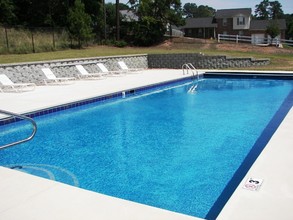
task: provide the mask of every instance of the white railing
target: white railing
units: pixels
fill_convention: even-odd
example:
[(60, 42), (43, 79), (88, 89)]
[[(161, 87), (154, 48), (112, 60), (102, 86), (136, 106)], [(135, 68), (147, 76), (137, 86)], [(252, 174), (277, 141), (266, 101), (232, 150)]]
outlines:
[(242, 42), (247, 42), (253, 44), (274, 44), (272, 45), (285, 44), (291, 46), (293, 46), (293, 40), (280, 39), (276, 39), (276, 38), (272, 40), (271, 38), (266, 38), (256, 37), (237, 35), (232, 35), (218, 34), (218, 42), (223, 41), (233, 41), (237, 43)]
[(196, 75), (198, 81), (199, 79), (199, 74), (197, 70), (192, 63), (186, 63), (182, 65), (183, 75), (187, 74), (188, 76), (190, 70), (193, 76), (194, 79), (195, 75)]
[(7, 144), (0, 146), (0, 150), (19, 144), (32, 140), (35, 135), (37, 131), (37, 127), (36, 123), (32, 118), (22, 115), (7, 111), (0, 109), (0, 114), (8, 115), (22, 120), (26, 120), (30, 122), (32, 126), (32, 132), (29, 137), (21, 139), (21, 140), (14, 141), (8, 144)]
[(188, 89), (188, 93), (192, 93), (192, 94), (197, 92), (198, 83), (203, 79), (203, 73), (200, 74), (197, 69), (196, 69), (192, 63), (186, 63), (182, 65), (183, 75), (187, 74), (188, 76), (189, 72), (190, 70), (192, 74), (192, 76), (193, 82), (191, 87)]

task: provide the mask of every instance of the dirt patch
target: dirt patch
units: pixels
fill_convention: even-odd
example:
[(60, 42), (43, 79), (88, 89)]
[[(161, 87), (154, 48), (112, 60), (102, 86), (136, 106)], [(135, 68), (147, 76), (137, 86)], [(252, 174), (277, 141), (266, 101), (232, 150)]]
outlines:
[(185, 38), (175, 38), (171, 40), (173, 41), (167, 40), (156, 47), (158, 47), (168, 49), (189, 49), (193, 48), (202, 49), (215, 49), (221, 51), (230, 51), (249, 52), (253, 52), (267, 54), (281, 54), (279, 53), (293, 54), (293, 48), (288, 48), (290, 49), (284, 48), (279, 48), (275, 46), (258, 46), (246, 43), (242, 43), (222, 42), (219, 43), (215, 40), (205, 39), (201, 39), (187, 38), (183, 37)]
[(279, 48), (275, 46), (256, 46), (256, 45), (237, 43), (239, 44), (225, 43), (218, 43), (217, 45), (216, 43), (216, 48), (220, 50), (234, 50), (244, 52), (258, 52), (266, 54), (278, 53), (293, 53), (293, 49)]

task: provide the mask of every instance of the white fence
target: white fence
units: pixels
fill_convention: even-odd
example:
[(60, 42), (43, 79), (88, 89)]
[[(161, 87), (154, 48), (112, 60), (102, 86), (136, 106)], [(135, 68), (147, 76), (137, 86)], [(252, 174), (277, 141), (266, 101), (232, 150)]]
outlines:
[(281, 44), (285, 45), (293, 46), (293, 40), (289, 40), (274, 38), (272, 41), (271, 38), (267, 38), (252, 36), (254, 37), (248, 36), (234, 35), (230, 35), (218, 34), (218, 42), (223, 41), (233, 41), (237, 43), (242, 42), (246, 42), (257, 45), (258, 44), (272, 44), (277, 45)]

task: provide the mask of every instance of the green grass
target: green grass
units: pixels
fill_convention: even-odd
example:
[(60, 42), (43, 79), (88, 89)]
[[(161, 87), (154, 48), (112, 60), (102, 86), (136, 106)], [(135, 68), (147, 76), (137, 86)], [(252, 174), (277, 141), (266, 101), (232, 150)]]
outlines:
[(97, 57), (106, 56), (126, 55), (137, 54), (151, 54), (158, 53), (162, 54), (167, 53), (197, 53), (201, 52), (207, 55), (225, 55), (229, 57), (252, 57), (257, 59), (266, 58), (271, 59), (271, 65), (259, 67), (254, 67), (250, 69), (269, 70), (282, 70), (293, 71), (293, 50), (287, 49), (284, 53), (284, 49), (278, 53), (278, 51), (273, 53), (254, 51), (254, 48), (248, 48), (249, 51), (244, 51), (240, 49), (240, 46), (233, 47), (233, 50), (229, 49), (219, 49), (215, 43), (210, 44), (198, 43), (177, 43), (179, 42), (168, 45), (163, 45), (151, 47), (128, 47), (122, 48), (107, 46), (96, 46), (78, 50), (79, 49), (73, 49), (60, 51), (26, 54), (14, 54), (0, 55), (0, 64), (11, 63), (42, 61), (66, 59), (77, 58)]

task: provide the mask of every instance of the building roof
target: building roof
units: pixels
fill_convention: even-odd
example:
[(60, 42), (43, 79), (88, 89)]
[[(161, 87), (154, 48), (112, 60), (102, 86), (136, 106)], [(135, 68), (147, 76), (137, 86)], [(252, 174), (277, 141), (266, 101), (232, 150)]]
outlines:
[(121, 10), (119, 11), (122, 17), (122, 20), (128, 22), (133, 21), (137, 21), (139, 20), (138, 17), (133, 11), (129, 10)]
[[(266, 30), (269, 25), (271, 20), (251, 20), (250, 26), (250, 30)], [(286, 23), (285, 19), (277, 19), (275, 20), (278, 26), (281, 30), (286, 30)]]
[(187, 18), (186, 20), (186, 24), (180, 28), (206, 28), (217, 27), (217, 24), (213, 23), (213, 18), (211, 17), (207, 17), (203, 18)]
[(221, 9), (216, 11), (215, 18), (233, 18), (233, 17), (238, 15), (240, 14), (244, 15), (248, 17), (251, 15), (252, 9), (250, 8), (238, 8), (236, 9)]

